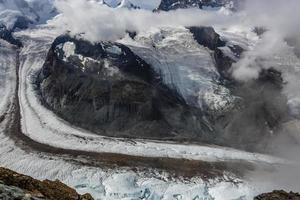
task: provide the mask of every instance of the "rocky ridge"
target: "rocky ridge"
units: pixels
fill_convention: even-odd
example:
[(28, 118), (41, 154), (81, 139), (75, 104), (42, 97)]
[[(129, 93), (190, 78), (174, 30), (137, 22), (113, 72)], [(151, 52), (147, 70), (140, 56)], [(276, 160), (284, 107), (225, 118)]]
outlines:
[(64, 184), (58, 180), (53, 181), (47, 180), (41, 181), (37, 180), (25, 175), (20, 174), (5, 168), (0, 168), (0, 199), (9, 200), (93, 200), (92, 196), (89, 194), (80, 195), (73, 189)]
[(2, 39), (13, 45), (16, 45), (17, 47), (21, 47), (22, 45), (21, 41), (17, 39), (14, 38), (13, 33), (13, 32), (7, 29), (4, 25), (0, 25), (0, 39)]
[(242, 2), (243, 1), (235, 0), (162, 0), (157, 10), (161, 10), (166, 11), (179, 9), (194, 8), (205, 9), (203, 8), (208, 7), (215, 8), (225, 6), (233, 10), (237, 9), (238, 6), (239, 8)]

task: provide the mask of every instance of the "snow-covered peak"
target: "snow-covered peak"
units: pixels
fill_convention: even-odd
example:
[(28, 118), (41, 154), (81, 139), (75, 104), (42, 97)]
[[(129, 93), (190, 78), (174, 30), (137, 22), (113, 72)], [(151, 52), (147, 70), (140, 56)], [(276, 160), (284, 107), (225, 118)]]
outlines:
[(57, 12), (53, 4), (53, 0), (27, 0), (29, 7), (33, 10), (38, 14), (39, 18), (38, 22), (40, 23), (44, 23), (48, 20), (53, 17), (57, 14)]
[(157, 8), (158, 10), (162, 10), (166, 11), (179, 9), (192, 8), (206, 9), (208, 8), (213, 9), (223, 7), (223, 6), (233, 9), (237, 8), (240, 3), (244, 1), (245, 0), (161, 0), (160, 4)]
[(0, 0), (0, 24), (5, 25), (8, 29), (21, 28), (27, 27), (29, 24), (38, 23), (43, 23), (47, 20), (55, 15), (55, 11), (52, 0)]
[(136, 9), (141, 8), (135, 5), (129, 0), (122, 0), (118, 6), (118, 8), (125, 8), (132, 9)]
[(34, 10), (30, 7), (27, 1), (23, 0), (0, 0), (0, 10), (3, 11), (11, 10), (20, 12), (21, 14), (25, 15), (32, 20), (38, 20), (38, 17)]
[[(132, 5), (139, 8), (149, 10), (153, 10), (158, 7), (161, 1), (162, 0), (104, 0), (102, 1), (111, 7), (120, 7), (120, 6), (128, 8), (128, 4), (130, 9), (131, 8), (132, 8), (131, 4)], [(123, 6), (121, 5), (125, 5)]]

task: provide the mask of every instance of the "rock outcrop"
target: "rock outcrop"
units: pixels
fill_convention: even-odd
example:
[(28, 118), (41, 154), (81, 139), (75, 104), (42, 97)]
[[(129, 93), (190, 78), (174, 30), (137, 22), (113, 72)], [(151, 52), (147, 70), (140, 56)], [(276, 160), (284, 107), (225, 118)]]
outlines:
[(41, 181), (37, 180), (25, 175), (20, 174), (5, 168), (0, 168), (0, 199), (11, 200), (18, 200), (16, 199), (25, 200), (93, 200), (92, 196), (89, 194), (80, 195), (73, 189), (64, 184), (58, 180), (53, 181), (47, 180)]
[(12, 34), (14, 32), (11, 30), (9, 30), (5, 27), (7, 26), (1, 25), (0, 26), (0, 39), (2, 39), (6, 41), (11, 44), (15, 45), (19, 47), (23, 46), (22, 45), (21, 41), (18, 41), (20, 40), (14, 38)]
[(202, 8), (202, 1), (200, 0), (192, 0), (194, 1), (186, 0), (162, 0), (160, 6), (159, 4), (158, 10), (169, 11), (169, 10), (173, 10), (181, 8), (187, 8), (191, 7)]
[(213, 56), (215, 61), (216, 67), (218, 70), (221, 76), (221, 78), (233, 81), (231, 75), (231, 71), (230, 71), (232, 64), (236, 62), (233, 58), (227, 55), (223, 52), (222, 48), (228, 48), (236, 58), (237, 59), (239, 59), (241, 55), (244, 51), (240, 46), (236, 45), (226, 46), (226, 41), (222, 41), (219, 34), (215, 32), (215, 30), (211, 27), (199, 26), (201, 27), (188, 27), (188, 28), (193, 35), (195, 40), (201, 45), (206, 47), (213, 51)]
[(179, 9), (192, 8), (197, 8), (202, 9), (205, 7), (216, 7), (227, 6), (231, 9), (233, 10), (237, 9), (241, 5), (243, 1), (241, 0), (162, 0), (157, 10), (161, 10), (166, 11)]
[(298, 193), (294, 193), (292, 192), (288, 193), (282, 190), (277, 190), (270, 193), (268, 193), (262, 194), (254, 198), (254, 200), (300, 200), (300, 194)]
[(134, 9), (141, 9), (139, 8), (141, 7), (137, 6), (131, 2), (129, 1), (131, 0), (123, 0), (118, 4), (117, 8), (121, 8)]
[(220, 39), (220, 35), (216, 33), (214, 29), (211, 27), (207, 27), (201, 26), (203, 27), (188, 27), (188, 28), (193, 35), (196, 41), (200, 44), (212, 50), (216, 50), (219, 47), (225, 46), (226, 43)]

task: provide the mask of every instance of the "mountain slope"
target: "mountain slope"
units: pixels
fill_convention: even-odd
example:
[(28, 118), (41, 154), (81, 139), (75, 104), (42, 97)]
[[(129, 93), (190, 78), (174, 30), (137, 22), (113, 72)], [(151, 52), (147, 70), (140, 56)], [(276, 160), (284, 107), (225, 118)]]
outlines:
[(69, 187), (58, 180), (54, 181), (47, 180), (41, 181), (32, 178), (1, 167), (0, 170), (0, 199), (6, 200), (10, 200), (23, 199), (21, 200), (30, 199), (34, 199), (39, 200), (43, 199), (52, 200), (93, 200), (90, 194), (86, 194), (82, 195), (78, 194), (75, 190)]
[(134, 9), (139, 9), (141, 8), (135, 5), (129, 0), (123, 0), (118, 4), (117, 8), (121, 8)]
[(240, 5), (243, 0), (162, 0), (160, 4), (157, 9), (157, 10), (161, 10), (166, 11), (179, 9), (192, 8), (197, 8), (202, 9), (206, 7), (210, 7), (214, 8), (215, 7), (219, 7), (226, 6), (230, 8), (235, 8)]
[(53, 2), (50, 0), (41, 0), (43, 1), (33, 0), (28, 1), (24, 0), (0, 0), (0, 23), (5, 26), (8, 30), (12, 30), (18, 28), (22, 29), (27, 28), (30, 24), (37, 23), (45, 23), (49, 19), (57, 14), (53, 6)]

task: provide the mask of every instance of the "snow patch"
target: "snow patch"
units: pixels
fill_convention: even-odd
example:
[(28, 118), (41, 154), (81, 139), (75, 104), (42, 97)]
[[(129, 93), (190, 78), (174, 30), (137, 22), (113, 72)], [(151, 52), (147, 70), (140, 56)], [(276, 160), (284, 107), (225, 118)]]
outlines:
[(106, 51), (112, 54), (121, 55), (122, 53), (122, 49), (119, 47), (115, 45), (111, 46), (110, 46), (106, 48)]
[(66, 42), (65, 44), (64, 42), (63, 49), (62, 47), (64, 54), (65, 58), (67, 58), (67, 59), (71, 56), (75, 54), (76, 46), (73, 42)]

